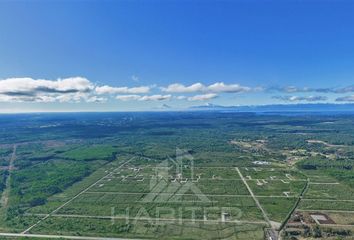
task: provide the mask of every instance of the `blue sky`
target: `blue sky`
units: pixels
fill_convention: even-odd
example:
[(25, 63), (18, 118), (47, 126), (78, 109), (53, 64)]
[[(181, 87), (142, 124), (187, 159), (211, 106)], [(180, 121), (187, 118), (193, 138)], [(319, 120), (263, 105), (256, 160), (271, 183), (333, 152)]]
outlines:
[(191, 106), (209, 103), (224, 105), (238, 105), (284, 103), (332, 102), (341, 103), (354, 102), (354, 1), (256, 1), (247, 1), (49, 1), (0, 1), (0, 111), (123, 111), (173, 109), (183, 109)]

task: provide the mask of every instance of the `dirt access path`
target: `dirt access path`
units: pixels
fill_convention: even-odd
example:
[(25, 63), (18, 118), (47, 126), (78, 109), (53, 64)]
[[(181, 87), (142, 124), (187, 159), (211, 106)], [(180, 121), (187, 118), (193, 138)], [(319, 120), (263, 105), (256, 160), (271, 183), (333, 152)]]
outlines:
[(6, 179), (5, 186), (5, 188), (3, 192), (0, 200), (2, 208), (7, 208), (8, 204), (8, 201), (11, 188), (11, 178), (12, 172), (14, 168), (14, 162), (16, 159), (16, 152), (17, 146), (16, 143), (13, 147), (13, 153), (12, 153), (8, 168), (8, 175)]

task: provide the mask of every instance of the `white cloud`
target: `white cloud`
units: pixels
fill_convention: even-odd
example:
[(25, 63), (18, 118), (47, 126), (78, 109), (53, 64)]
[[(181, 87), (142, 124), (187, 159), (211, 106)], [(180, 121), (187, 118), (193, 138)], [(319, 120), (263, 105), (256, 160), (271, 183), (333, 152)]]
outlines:
[[(354, 86), (347, 86), (347, 87), (335, 89), (334, 92), (337, 93), (349, 93), (354, 92)], [(350, 95), (349, 97), (351, 97)]]
[(189, 86), (186, 86), (182, 84), (176, 83), (172, 84), (171, 84), (166, 88), (161, 88), (162, 91), (172, 93), (189, 93), (201, 91), (205, 90), (205, 86), (204, 85), (200, 83), (196, 83)]
[(142, 94), (147, 93), (150, 91), (150, 87), (144, 86), (128, 88), (129, 87), (113, 87), (105, 85), (105, 86), (96, 87), (95, 90), (97, 94)]
[(354, 102), (354, 95), (350, 95), (352, 96), (348, 96), (340, 97), (336, 98), (335, 101), (340, 102)]
[(278, 90), (288, 93), (303, 92), (308, 92), (313, 90), (307, 87), (303, 87), (299, 88), (301, 87), (290, 86), (286, 86), (286, 87), (281, 88)]
[(89, 91), (93, 89), (93, 85), (90, 81), (85, 78), (79, 77), (72, 77), (74, 78), (69, 78), (54, 80), (50, 80), (26, 78), (11, 78), (0, 80), (0, 94), (11, 95), (15, 95), (19, 96), (21, 95), (25, 95), (29, 96), (39, 92), (48, 93), (66, 93), (81, 92), (85, 92)]
[(9, 96), (0, 94), (0, 102), (54, 102), (58, 100), (56, 97), (42, 96)]
[(89, 102), (106, 102), (107, 100), (107, 98), (95, 96), (90, 96), (92, 97), (88, 97), (86, 101)]
[(325, 96), (273, 96), (274, 99), (278, 99), (279, 100), (293, 102), (302, 101), (313, 102), (322, 101), (326, 101), (328, 98)]
[(138, 95), (120, 95), (116, 96), (116, 99), (123, 101), (130, 101), (134, 100), (143, 101), (155, 101), (170, 100), (172, 96), (170, 95), (146, 95), (142, 96)]
[(123, 101), (139, 100), (141, 97), (140, 95), (119, 95), (115, 97), (117, 98), (116, 99)]
[[(217, 82), (210, 85), (205, 85), (199, 82), (189, 85), (185, 85), (178, 83), (171, 84), (166, 87), (159, 88), (155, 85), (131, 87), (125, 86), (115, 87), (107, 85), (98, 86), (84, 77), (72, 77), (53, 80), (27, 78), (9, 78), (0, 80), (0, 102), (39, 102), (43, 103), (56, 102), (87, 102), (91, 103), (98, 102), (105, 102), (114, 97), (119, 100), (124, 101), (155, 101), (172, 100), (205, 101), (218, 97), (218, 94), (227, 93), (238, 93), (264, 91), (272, 89), (270, 88), (252, 88), (235, 84), (226, 84), (223, 82)], [(289, 94), (285, 96), (276, 96), (272, 98), (283, 101), (294, 102), (300, 101), (305, 102), (317, 102), (329, 100), (326, 96), (289, 96), (296, 92), (316, 92), (320, 95), (327, 95), (324, 93), (347, 93), (354, 91), (354, 86), (342, 88), (313, 88), (289, 86), (282, 88), (273, 88), (273, 90)], [(354, 95), (339, 97), (335, 100), (338, 102), (354, 102)], [(179, 93), (184, 95), (171, 96), (171, 93)], [(137, 76), (133, 75), (132, 80), (138, 80)], [(160, 88), (161, 92), (157, 92)]]
[(203, 101), (213, 99), (217, 97), (218, 95), (214, 93), (211, 93), (207, 94), (197, 95), (190, 97), (187, 98), (189, 102), (190, 101)]
[(240, 86), (239, 84), (232, 84), (228, 85), (223, 83), (224, 82), (218, 82), (208, 86), (207, 88), (210, 92), (219, 93), (219, 92), (232, 93), (247, 92), (251, 90), (251, 88), (247, 87)]
[(143, 96), (138, 100), (145, 101), (157, 101), (166, 100), (170, 100), (172, 96), (170, 95), (149, 95), (151, 96), (145, 95), (147, 96)]
[(200, 92), (221, 93), (221, 92), (228, 93), (235, 93), (246, 92), (251, 91), (251, 88), (242, 86), (238, 84), (226, 84), (223, 82), (217, 82), (206, 87), (204, 84), (200, 83), (196, 83), (189, 86), (186, 86), (182, 84), (178, 83), (171, 84), (167, 87), (165, 88), (161, 88), (161, 90), (165, 92), (176, 93), (189, 93)]
[(0, 80), (0, 102), (53, 102), (58, 101), (62, 102), (67, 101), (74, 101), (87, 100), (90, 96), (90, 92), (94, 89), (94, 85), (88, 79), (81, 77), (72, 77), (68, 78), (53, 80), (40, 79), (24, 78), (11, 78)]
[(269, 90), (276, 90), (281, 92), (290, 93), (296, 93), (309, 92), (328, 93), (338, 93), (336, 94), (345, 93), (349, 93), (354, 92), (354, 86), (350, 86), (339, 88), (330, 87), (324, 88), (317, 88), (301, 87), (289, 86), (285, 86), (287, 87), (273, 88), (269, 88)]

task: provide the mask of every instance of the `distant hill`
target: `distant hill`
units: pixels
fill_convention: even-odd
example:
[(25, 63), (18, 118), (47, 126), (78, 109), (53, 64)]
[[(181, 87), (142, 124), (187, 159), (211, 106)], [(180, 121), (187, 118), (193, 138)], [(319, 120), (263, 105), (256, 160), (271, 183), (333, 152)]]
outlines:
[(331, 103), (325, 104), (320, 103), (318, 104), (285, 104), (263, 105), (258, 105), (236, 106), (229, 106), (215, 105), (209, 103), (205, 105), (195, 106), (190, 107), (190, 110), (195, 110), (224, 111), (247, 112), (330, 112), (328, 111), (335, 112), (354, 112), (354, 104), (329, 104)]

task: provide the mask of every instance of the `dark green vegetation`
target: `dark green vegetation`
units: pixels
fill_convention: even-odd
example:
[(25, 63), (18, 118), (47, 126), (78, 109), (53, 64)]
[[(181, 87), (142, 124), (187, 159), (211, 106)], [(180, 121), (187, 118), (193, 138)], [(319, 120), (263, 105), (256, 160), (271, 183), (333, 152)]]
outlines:
[[(36, 114), (0, 115), (0, 168), (1, 213), (0, 226), (1, 232), (22, 232), (27, 229), (27, 233), (92, 236), (173, 239), (263, 239), (264, 229), (269, 224), (245, 184), (249, 186), (275, 228), (281, 226), (293, 210), (301, 192), (306, 189), (297, 211), (329, 211), (334, 218), (343, 219), (339, 212), (334, 215), (333, 211), (354, 211), (354, 115), (306, 114), (263, 114), (200, 112), (186, 113), (116, 113), (84, 114)], [(341, 226), (348, 225), (348, 231), (354, 228), (352, 216), (345, 212), (346, 220)], [(183, 151), (182, 163), (178, 168), (179, 158), (177, 147)], [(12, 167), (10, 167), (15, 144), (17, 146)], [(330, 226), (321, 226), (323, 234)], [(178, 173), (183, 175), (179, 180)]]

